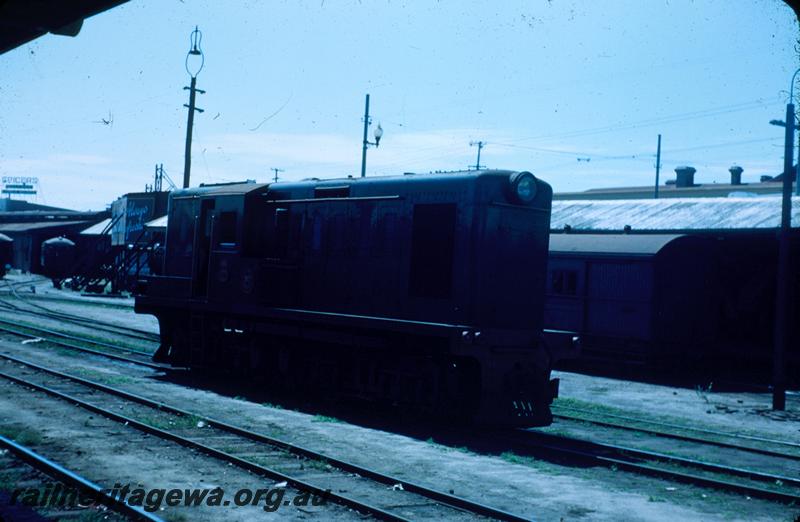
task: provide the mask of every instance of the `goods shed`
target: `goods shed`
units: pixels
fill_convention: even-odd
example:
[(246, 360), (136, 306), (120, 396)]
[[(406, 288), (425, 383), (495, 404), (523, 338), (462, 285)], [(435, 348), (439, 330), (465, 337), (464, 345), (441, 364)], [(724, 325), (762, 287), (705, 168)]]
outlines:
[(89, 220), (53, 219), (48, 219), (43, 221), (32, 221), (8, 223), (0, 223), (0, 233), (7, 235), (14, 240), (13, 252), (11, 264), (13, 268), (17, 268), (24, 271), (38, 273), (41, 268), (40, 258), (42, 242), (51, 238), (61, 236), (75, 236), (82, 229), (93, 222)]

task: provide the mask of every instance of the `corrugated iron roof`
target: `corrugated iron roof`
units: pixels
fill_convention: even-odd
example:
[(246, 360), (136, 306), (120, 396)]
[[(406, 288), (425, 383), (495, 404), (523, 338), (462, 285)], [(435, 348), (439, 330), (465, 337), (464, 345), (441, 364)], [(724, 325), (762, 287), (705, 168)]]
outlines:
[[(659, 186), (659, 198), (718, 197), (736, 197), (736, 193), (745, 193), (749, 196), (769, 196), (782, 193), (782, 182), (774, 181), (767, 182), (749, 183), (735, 185), (727, 183), (696, 184), (689, 187), (678, 187), (674, 184), (663, 185)], [(647, 199), (653, 197), (654, 186), (597, 188), (576, 192), (562, 192), (553, 194), (554, 200), (592, 200), (603, 199), (607, 200), (626, 199)]]
[[(742, 198), (690, 198), (631, 200), (565, 200), (553, 202), (551, 225), (551, 230), (561, 230), (568, 226), (574, 230), (620, 231), (629, 225), (633, 231), (731, 230), (776, 228), (780, 226), (781, 210), (781, 199), (774, 197), (757, 198), (746, 197)], [(792, 222), (794, 227), (798, 227), (800, 219), (800, 197), (792, 197)]]
[(111, 218), (107, 218), (91, 226), (80, 232), (81, 235), (101, 235), (105, 231), (106, 236), (110, 234), (110, 230), (105, 230), (111, 222)]
[(165, 215), (148, 222), (143, 225), (147, 228), (166, 228), (167, 224), (168, 217), (169, 216)]
[(4, 223), (0, 224), (0, 232), (6, 233), (11, 232), (24, 232), (32, 230), (39, 230), (43, 229), (64, 227), (88, 223), (88, 221), (47, 221), (45, 222), (34, 222), (12, 223)]
[(645, 255), (655, 255), (668, 244), (674, 241), (688, 236), (677, 234), (657, 234), (639, 235), (613, 234), (551, 234), (550, 239), (550, 245), (549, 250), (551, 254), (568, 253)]

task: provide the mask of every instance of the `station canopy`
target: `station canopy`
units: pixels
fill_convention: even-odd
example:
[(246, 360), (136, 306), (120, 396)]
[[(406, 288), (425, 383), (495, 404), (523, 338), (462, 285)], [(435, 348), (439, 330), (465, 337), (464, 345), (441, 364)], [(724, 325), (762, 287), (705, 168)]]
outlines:
[(81, 235), (110, 235), (110, 228), (111, 218), (107, 218), (85, 229), (80, 232)]
[(160, 217), (149, 222), (145, 223), (145, 227), (153, 229), (156, 228), (166, 228), (168, 216), (166, 215)]
[(48, 33), (67, 36), (77, 36), (85, 19), (122, 4), (129, 0), (6, 0), (0, 2), (0, 55)]

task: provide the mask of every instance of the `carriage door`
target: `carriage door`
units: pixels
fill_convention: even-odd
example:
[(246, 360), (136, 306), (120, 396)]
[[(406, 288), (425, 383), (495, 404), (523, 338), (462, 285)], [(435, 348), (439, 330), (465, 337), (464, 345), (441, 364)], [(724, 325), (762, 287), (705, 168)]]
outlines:
[(213, 228), (215, 200), (211, 199), (207, 199), (201, 201), (201, 206), (195, 231), (195, 263), (193, 273), (193, 287), (192, 296), (198, 298), (203, 298), (207, 297), (209, 265), (211, 246), (211, 235)]

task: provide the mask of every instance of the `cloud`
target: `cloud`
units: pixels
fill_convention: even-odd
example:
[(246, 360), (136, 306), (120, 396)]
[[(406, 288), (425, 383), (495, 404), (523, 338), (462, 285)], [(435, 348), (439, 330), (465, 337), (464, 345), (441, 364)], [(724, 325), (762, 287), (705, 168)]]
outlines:
[(111, 164), (112, 162), (111, 158), (104, 156), (85, 154), (59, 154), (51, 156), (51, 161), (80, 165), (104, 165)]
[(141, 173), (128, 171), (122, 164), (106, 156), (87, 154), (53, 154), (37, 158), (20, 158), (4, 161), (0, 167), (0, 175), (30, 176), (39, 178), (38, 195), (22, 198), (38, 203), (79, 210), (101, 210), (124, 193), (143, 189), (143, 184), (148, 181)]
[(112, 159), (105, 156), (86, 154), (54, 154), (38, 158), (20, 158), (8, 160), (4, 160), (0, 169), (4, 173), (16, 175), (37, 175), (40, 173), (58, 171), (83, 166), (88, 166), (107, 165), (112, 163)]

